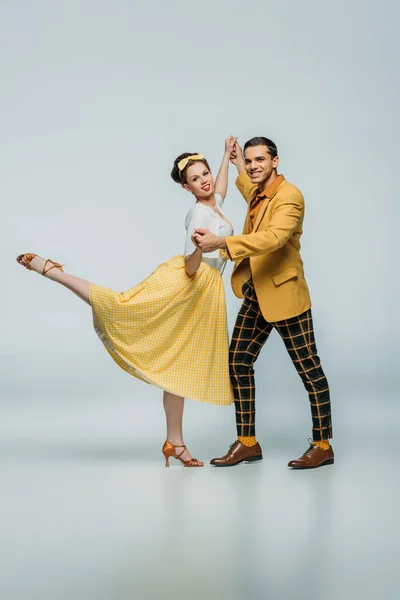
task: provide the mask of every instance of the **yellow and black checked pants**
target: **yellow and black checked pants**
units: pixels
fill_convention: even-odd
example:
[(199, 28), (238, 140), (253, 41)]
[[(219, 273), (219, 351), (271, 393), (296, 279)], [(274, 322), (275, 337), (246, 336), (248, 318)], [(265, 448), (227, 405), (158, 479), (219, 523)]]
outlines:
[(253, 366), (264, 344), (267, 340), (273, 328), (277, 330), (281, 337), (309, 395), (313, 428), (313, 440), (317, 441), (330, 439), (332, 435), (331, 412), (329, 389), (328, 383), (321, 366), (314, 337), (311, 309), (298, 316), (289, 319), (271, 323), (266, 321), (261, 312), (251, 278), (243, 287), (244, 301), (236, 320), (229, 352), (230, 374), (235, 401), (237, 432), (239, 437), (255, 436), (255, 386)]

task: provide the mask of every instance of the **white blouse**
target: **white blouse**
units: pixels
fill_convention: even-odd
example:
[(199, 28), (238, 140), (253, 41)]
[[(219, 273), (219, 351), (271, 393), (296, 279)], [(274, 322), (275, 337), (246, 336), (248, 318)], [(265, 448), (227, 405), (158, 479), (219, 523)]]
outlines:
[[(226, 219), (221, 218), (214, 210), (202, 203), (195, 203), (186, 216), (185, 225), (187, 233), (185, 247), (185, 257), (189, 256), (195, 251), (196, 247), (193, 243), (191, 237), (193, 235), (195, 228), (207, 229), (212, 233), (218, 236), (224, 237), (233, 235), (233, 228), (230, 222)], [(226, 261), (220, 255), (220, 251), (217, 250), (203, 254), (202, 260), (206, 263), (220, 271), (222, 271)], [(223, 200), (219, 194), (215, 194), (218, 210), (223, 214), (222, 210)]]

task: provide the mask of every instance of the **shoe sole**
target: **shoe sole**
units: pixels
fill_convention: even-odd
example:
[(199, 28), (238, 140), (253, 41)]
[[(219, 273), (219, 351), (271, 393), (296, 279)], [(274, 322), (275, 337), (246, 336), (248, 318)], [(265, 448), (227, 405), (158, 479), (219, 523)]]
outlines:
[(334, 459), (330, 459), (328, 460), (323, 462), (318, 465), (312, 466), (292, 466), (288, 468), (290, 468), (294, 470), (298, 470), (313, 469), (328, 465), (334, 464)]
[(211, 464), (211, 466), (216, 467), (231, 467), (236, 466), (244, 462), (249, 463), (261, 461), (263, 460), (263, 456), (262, 455), (258, 455), (256, 456), (247, 458), (232, 464)]

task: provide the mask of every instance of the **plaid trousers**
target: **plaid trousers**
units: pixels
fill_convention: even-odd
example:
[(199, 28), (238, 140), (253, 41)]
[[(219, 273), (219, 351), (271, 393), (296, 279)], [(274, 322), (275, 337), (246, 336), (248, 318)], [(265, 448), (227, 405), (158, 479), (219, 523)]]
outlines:
[(229, 357), (230, 374), (235, 401), (237, 430), (238, 436), (255, 436), (255, 386), (253, 366), (264, 344), (267, 340), (273, 328), (278, 331), (299, 374), (308, 393), (311, 407), (313, 441), (329, 440), (332, 436), (331, 412), (329, 388), (327, 380), (321, 366), (314, 337), (311, 309), (296, 317), (272, 323), (265, 320), (261, 312), (252, 280), (250, 279), (243, 287), (244, 301), (237, 317), (230, 346)]

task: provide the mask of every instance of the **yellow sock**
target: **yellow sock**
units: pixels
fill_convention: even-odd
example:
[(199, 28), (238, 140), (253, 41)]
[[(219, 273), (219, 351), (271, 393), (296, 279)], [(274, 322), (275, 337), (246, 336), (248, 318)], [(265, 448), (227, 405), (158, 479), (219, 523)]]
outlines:
[(329, 440), (323, 440), (319, 441), (313, 441), (313, 445), (316, 446), (317, 446), (323, 450), (327, 450), (330, 448), (330, 444)]
[(255, 435), (250, 437), (248, 436), (246, 437), (238, 437), (238, 441), (244, 445), (248, 447), (254, 446), (257, 443)]

